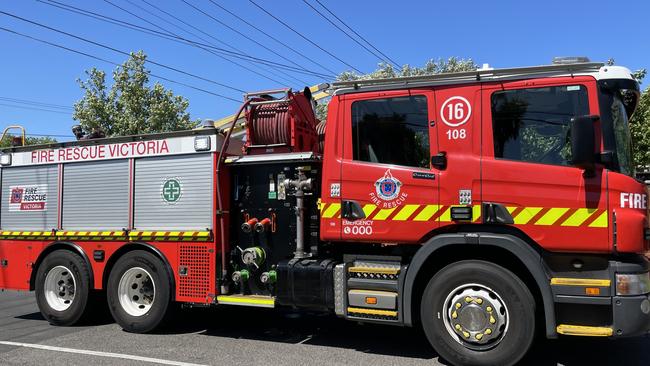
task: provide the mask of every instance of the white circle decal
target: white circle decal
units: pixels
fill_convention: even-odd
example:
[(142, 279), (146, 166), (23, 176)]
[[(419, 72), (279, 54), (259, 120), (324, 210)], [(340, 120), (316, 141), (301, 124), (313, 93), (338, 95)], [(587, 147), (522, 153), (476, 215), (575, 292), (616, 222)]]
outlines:
[(469, 102), (466, 98), (459, 96), (454, 96), (447, 99), (441, 106), (440, 113), (442, 120), (448, 127), (457, 127), (466, 123), (469, 119), (471, 115), (471, 106)]

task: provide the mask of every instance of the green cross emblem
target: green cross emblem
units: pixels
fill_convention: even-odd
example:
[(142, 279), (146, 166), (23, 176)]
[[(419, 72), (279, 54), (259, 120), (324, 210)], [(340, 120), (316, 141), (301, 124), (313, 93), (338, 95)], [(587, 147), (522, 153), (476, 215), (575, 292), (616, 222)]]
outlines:
[(166, 180), (163, 184), (162, 189), (162, 197), (165, 202), (170, 203), (176, 203), (180, 199), (181, 195), (181, 185), (180, 181), (174, 178), (171, 178)]

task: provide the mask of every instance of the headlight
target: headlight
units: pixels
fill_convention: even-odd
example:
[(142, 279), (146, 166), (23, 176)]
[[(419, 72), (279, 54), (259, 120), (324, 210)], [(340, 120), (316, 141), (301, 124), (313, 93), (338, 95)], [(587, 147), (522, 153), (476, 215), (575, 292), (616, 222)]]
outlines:
[(638, 274), (616, 274), (616, 294), (625, 296), (634, 295), (641, 295), (650, 292), (650, 276), (648, 272)]

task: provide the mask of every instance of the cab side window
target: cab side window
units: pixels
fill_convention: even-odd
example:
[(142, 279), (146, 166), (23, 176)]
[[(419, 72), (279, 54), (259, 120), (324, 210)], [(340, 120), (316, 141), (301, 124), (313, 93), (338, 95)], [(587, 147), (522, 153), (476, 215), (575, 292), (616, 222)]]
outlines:
[(589, 114), (588, 101), (586, 87), (579, 85), (548, 87), (501, 91), (493, 93), (491, 100), (493, 127), (494, 150), (496, 158), (557, 165), (570, 165), (571, 160), (570, 143), (570, 131), (569, 126), (571, 118)]
[(426, 96), (407, 96), (401, 97), (357, 101), (352, 104), (352, 136), (353, 160), (415, 167), (428, 168), (430, 156), (428, 122), (427, 100)]

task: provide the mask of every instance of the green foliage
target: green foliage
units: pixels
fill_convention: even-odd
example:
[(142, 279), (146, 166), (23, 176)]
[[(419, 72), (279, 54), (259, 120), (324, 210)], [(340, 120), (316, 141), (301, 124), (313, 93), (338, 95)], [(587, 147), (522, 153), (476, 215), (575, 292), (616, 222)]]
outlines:
[(650, 165), (650, 87), (647, 87), (642, 93), (637, 107), (630, 121), (630, 127), (632, 138), (634, 145), (633, 156), (634, 162), (637, 167), (645, 167)]
[(337, 76), (337, 81), (347, 81), (360, 80), (390, 78), (428, 75), (476, 70), (477, 66), (472, 59), (464, 59), (455, 57), (451, 57), (447, 60), (439, 59), (431, 59), (427, 61), (423, 67), (416, 67), (406, 64), (399, 71), (390, 64), (384, 63), (380, 63), (375, 71), (368, 74), (362, 75), (352, 72), (343, 72)]
[(85, 132), (89, 133), (94, 130), (101, 129), (107, 137), (150, 133), (189, 129), (196, 127), (199, 122), (191, 120), (187, 109), (190, 103), (184, 97), (175, 95), (160, 84), (156, 82), (153, 86), (149, 86), (149, 77), (150, 71), (145, 68), (146, 56), (143, 52), (131, 53), (129, 60), (115, 69), (112, 74), (113, 84), (109, 88), (106, 84), (106, 72), (95, 68), (86, 71), (87, 80), (77, 79), (78, 84), (84, 92), (83, 98), (75, 103), (73, 118), (78, 121)]
[[(451, 57), (445, 60), (443, 59), (431, 59), (427, 61), (423, 67), (417, 67), (406, 64), (400, 69), (394, 68), (391, 64), (383, 63), (379, 63), (378, 68), (373, 72), (366, 74), (359, 74), (347, 71), (338, 75), (336, 81), (348, 81), (389, 78), (415, 76), (420, 76), (445, 73), (468, 71), (476, 70), (478, 66), (472, 59), (466, 59), (455, 57)], [(326, 119), (328, 101), (320, 101), (316, 109), (317, 118), (322, 121)]]
[[(56, 139), (49, 137), (26, 137), (25, 141), (25, 145), (37, 145), (57, 143)], [(0, 143), (0, 148), (10, 147), (13, 135), (7, 135)]]

